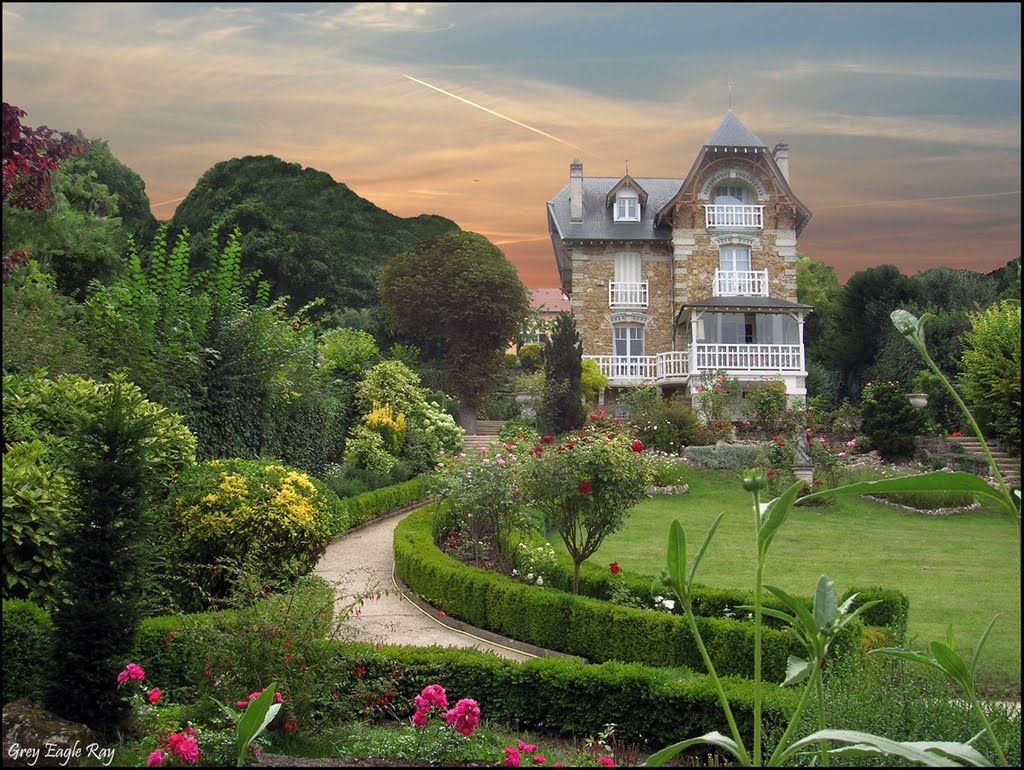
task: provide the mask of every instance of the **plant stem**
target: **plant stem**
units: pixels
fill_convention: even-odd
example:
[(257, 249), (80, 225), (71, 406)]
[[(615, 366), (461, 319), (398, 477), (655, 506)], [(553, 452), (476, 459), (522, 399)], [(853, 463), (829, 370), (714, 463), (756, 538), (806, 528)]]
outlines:
[(762, 586), (764, 559), (759, 543), (759, 534), (761, 526), (761, 515), (759, 501), (759, 492), (756, 488), (753, 492), (754, 524), (754, 542), (757, 553), (757, 560), (755, 582), (755, 613), (754, 622), (755, 626), (754, 653), (754, 712), (753, 716), (754, 724), (753, 746), (754, 762), (755, 766), (760, 766), (762, 757), (761, 735), (762, 727), (761, 721), (762, 711)]
[(790, 741), (790, 740), (811, 692), (814, 687), (815, 677), (820, 678), (820, 668), (816, 667), (807, 685), (784, 733), (767, 763), (768, 766), (774, 766), (780, 754), (784, 752)]
[[(815, 688), (817, 697), (818, 713), (818, 731), (825, 730), (825, 713), (823, 683), (823, 678), (819, 670), (819, 674), (816, 679)], [(822, 740), (819, 744), (821, 756), (822, 767), (829, 767), (829, 762), (828, 745), (826, 741)]]
[(968, 693), (972, 707), (979, 717), (989, 738), (993, 745), (999, 761), (998, 764), (1004, 767), (1008, 766), (1006, 757), (1001, 744), (997, 738), (991, 724), (986, 715), (972, 688)]
[(737, 745), (741, 762), (745, 766), (750, 766), (751, 763), (740, 734), (726, 694), (703, 642), (692, 611), (692, 605), (687, 603), (685, 614), (705, 666), (714, 683), (721, 704), (725, 713), (733, 738)]

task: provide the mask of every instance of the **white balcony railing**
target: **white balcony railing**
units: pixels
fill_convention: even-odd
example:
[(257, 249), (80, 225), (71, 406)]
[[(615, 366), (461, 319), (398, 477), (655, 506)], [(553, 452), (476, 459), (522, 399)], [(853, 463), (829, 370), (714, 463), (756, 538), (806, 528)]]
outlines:
[(684, 382), (689, 378), (688, 361), (688, 351), (672, 351), (652, 356), (634, 356), (630, 357), (612, 356), (584, 356), (596, 361), (602, 374), (608, 377), (613, 386), (632, 384), (645, 384), (669, 382)]
[(724, 271), (716, 268), (714, 279), (714, 287), (713, 292), (714, 296), (769, 296), (768, 270), (756, 271)]
[(609, 307), (633, 307), (646, 308), (649, 303), (648, 281), (640, 282), (609, 282)]
[(694, 346), (696, 355), (696, 366), (697, 370), (720, 369), (731, 371), (803, 371), (803, 350), (801, 345), (769, 344), (715, 344), (699, 343)]
[(717, 205), (707, 204), (705, 208), (707, 228), (763, 228), (763, 205)]

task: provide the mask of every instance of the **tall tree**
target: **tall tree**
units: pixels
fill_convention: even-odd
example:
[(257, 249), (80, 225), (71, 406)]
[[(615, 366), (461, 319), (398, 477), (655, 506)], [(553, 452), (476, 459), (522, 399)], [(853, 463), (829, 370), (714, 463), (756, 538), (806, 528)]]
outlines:
[(551, 337), (544, 350), (545, 381), (542, 400), (541, 415), (542, 427), (554, 433), (562, 433), (582, 427), (584, 419), (582, 380), (582, 344), (574, 321), (569, 313), (562, 312), (554, 321)]
[(500, 250), (480, 234), (457, 231), (426, 240), (384, 264), (378, 284), (379, 294), (402, 333), (429, 346), (441, 345), (448, 385), (460, 398), (460, 421), (467, 432), (475, 432), (475, 413), (500, 367), (504, 350), (515, 337), (529, 310), (529, 296), (514, 267)]

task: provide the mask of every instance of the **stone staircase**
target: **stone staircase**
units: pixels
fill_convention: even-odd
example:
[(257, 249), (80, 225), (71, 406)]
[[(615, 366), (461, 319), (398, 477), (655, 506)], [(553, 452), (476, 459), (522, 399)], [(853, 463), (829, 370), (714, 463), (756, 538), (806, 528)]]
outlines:
[(477, 433), (473, 435), (465, 435), (463, 443), (463, 451), (468, 454), (472, 452), (479, 452), (482, 447), (490, 446), (498, 441), (498, 434), (505, 421), (491, 421), (477, 420)]
[[(1005, 451), (993, 440), (987, 439), (990, 451), (1005, 481), (1012, 487), (1021, 486), (1021, 461), (1019, 456), (1014, 457)], [(970, 457), (987, 464), (987, 458), (978, 439), (973, 436), (948, 437), (950, 445), (958, 444)]]

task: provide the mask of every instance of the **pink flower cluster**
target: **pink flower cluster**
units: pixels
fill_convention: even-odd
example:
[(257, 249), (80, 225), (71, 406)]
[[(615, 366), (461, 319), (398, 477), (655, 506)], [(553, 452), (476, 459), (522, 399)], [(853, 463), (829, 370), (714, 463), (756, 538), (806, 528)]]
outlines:
[(461, 734), (468, 737), (473, 734), (480, 720), (480, 710), (476, 700), (466, 698), (458, 701), (455, 707), (442, 715), (446, 722)]
[[(548, 761), (544, 755), (536, 753), (539, 748), (535, 745), (525, 743), (521, 740), (517, 740), (518, 747), (508, 746), (504, 748), (505, 756), (502, 764), (506, 767), (521, 767), (524, 755), (529, 756), (534, 765), (543, 765)], [(613, 760), (607, 756), (602, 756), (597, 761), (603, 766), (615, 766)], [(563, 763), (552, 763), (552, 767), (566, 767)]]
[[(240, 700), (235, 703), (238, 708), (245, 708), (265, 691), (265, 688), (264, 690), (251, 693), (246, 700)], [(275, 692), (274, 697), (274, 703), (283, 703), (283, 698), (280, 692)]]
[(150, 754), (147, 760), (147, 765), (151, 767), (161, 766), (167, 760), (177, 756), (188, 765), (196, 762), (200, 755), (196, 733), (192, 727), (187, 727), (182, 731), (173, 733), (168, 736), (163, 747), (157, 749)]
[(133, 663), (129, 663), (123, 671), (118, 674), (117, 681), (119, 685), (123, 685), (130, 681), (142, 681), (145, 677), (145, 672), (141, 667)]
[(436, 684), (425, 686), (420, 695), (415, 697), (414, 701), (416, 709), (411, 722), (417, 727), (425, 727), (428, 722), (428, 713), (432, 708), (445, 709), (448, 705), (447, 696), (442, 686)]

